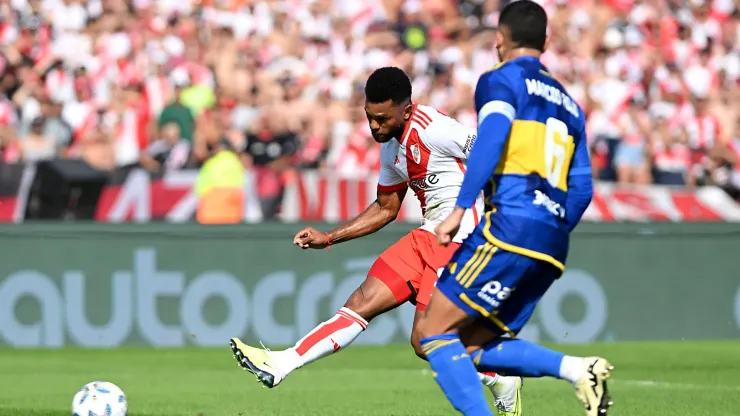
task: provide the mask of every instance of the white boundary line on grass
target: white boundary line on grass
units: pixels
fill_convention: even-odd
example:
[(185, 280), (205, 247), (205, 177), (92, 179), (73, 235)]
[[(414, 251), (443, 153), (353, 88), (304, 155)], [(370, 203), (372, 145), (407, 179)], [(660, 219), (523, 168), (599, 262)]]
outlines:
[[(651, 380), (623, 379), (618, 378), (609, 378), (609, 384), (638, 386), (643, 387), (669, 389), (692, 390), (709, 390), (732, 391), (740, 392), (740, 385), (713, 384), (707, 383), (680, 383)], [(430, 371), (426, 369), (422, 369), (421, 374), (425, 376), (430, 375)]]
[[(740, 385), (719, 384), (705, 383), (681, 383), (651, 380), (627, 379), (622, 379), (617, 376), (609, 379), (609, 385), (625, 385), (641, 387), (681, 390), (714, 390), (740, 392)], [(428, 369), (382, 369), (383, 372), (399, 372), (404, 373), (409, 372), (413, 372), (425, 377), (431, 377), (432, 372)], [(304, 374), (312, 372), (326, 372), (349, 371), (356, 371), (345, 369), (312, 369), (304, 370), (299, 373)], [(362, 369), (368, 371), (373, 369)]]
[(635, 380), (614, 378), (609, 380), (609, 383), (618, 385), (625, 384), (643, 387), (649, 387), (669, 389), (703, 390), (740, 391), (740, 386), (717, 384), (701, 384), (683, 383), (667, 382), (652, 380)]

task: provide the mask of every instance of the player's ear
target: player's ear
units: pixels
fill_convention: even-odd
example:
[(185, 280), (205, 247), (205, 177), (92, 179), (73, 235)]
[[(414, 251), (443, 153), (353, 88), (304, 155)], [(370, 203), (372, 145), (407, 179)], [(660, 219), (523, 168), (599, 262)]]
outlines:
[(547, 36), (544, 43), (542, 52), (544, 53), (547, 50), (549, 46), (550, 40), (550, 36)]
[(403, 117), (404, 121), (408, 121), (411, 117), (413, 112), (413, 105), (410, 101), (404, 108), (404, 112)]

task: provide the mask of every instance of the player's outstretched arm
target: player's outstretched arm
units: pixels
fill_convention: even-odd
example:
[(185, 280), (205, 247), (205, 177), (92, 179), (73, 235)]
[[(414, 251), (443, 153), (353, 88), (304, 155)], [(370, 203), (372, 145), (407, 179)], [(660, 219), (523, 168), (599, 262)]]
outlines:
[(302, 230), (294, 237), (294, 244), (304, 249), (310, 248), (321, 249), (330, 245), (347, 241), (374, 233), (396, 219), (400, 211), (403, 200), (407, 191), (406, 187), (386, 191), (378, 190), (377, 199), (358, 216), (327, 233), (321, 232), (311, 227)]
[(401, 209), (402, 203), (407, 191), (406, 186), (400, 189), (389, 191), (384, 191), (378, 190), (377, 194), (377, 198), (368, 208), (355, 218), (329, 232), (332, 244), (343, 242), (371, 234), (379, 230), (396, 219)]

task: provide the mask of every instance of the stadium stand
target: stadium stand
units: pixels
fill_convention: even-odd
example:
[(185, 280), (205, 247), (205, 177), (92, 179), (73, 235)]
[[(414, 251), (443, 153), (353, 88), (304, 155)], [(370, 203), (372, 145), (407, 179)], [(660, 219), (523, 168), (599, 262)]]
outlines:
[[(112, 172), (139, 166), (157, 175), (174, 170), (199, 168), (222, 140), (228, 140), (254, 178), (263, 216), (268, 218), (280, 211), (285, 187), (303, 170), (326, 171), (344, 178), (365, 178), (377, 171), (379, 146), (372, 141), (363, 112), (363, 81), (374, 68), (390, 65), (402, 67), (412, 76), (415, 100), (441, 109), (465, 123), (476, 125), (472, 94), (478, 76), (498, 62), (494, 48), (497, 13), (506, 1), (474, 0), (385, 0), (373, 2), (350, 0), (187, 0), (13, 0), (0, 3), (0, 154), (4, 165), (78, 158), (97, 169)], [(586, 111), (594, 165), (599, 179), (624, 184), (653, 184), (680, 186), (718, 185), (736, 196), (740, 179), (740, 12), (733, 0), (542, 0), (550, 16), (551, 40), (544, 62)]]

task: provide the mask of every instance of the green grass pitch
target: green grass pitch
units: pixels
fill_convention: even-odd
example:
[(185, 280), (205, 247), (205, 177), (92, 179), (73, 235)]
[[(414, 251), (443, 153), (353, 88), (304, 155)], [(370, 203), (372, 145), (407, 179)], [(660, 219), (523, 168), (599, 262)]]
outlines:
[[(129, 415), (257, 416), (288, 415), (430, 416), (455, 414), (434, 382), (426, 364), (415, 357), (409, 346), (373, 347), (354, 347), (297, 371), (276, 389), (265, 389), (249, 374), (239, 369), (226, 343), (222, 349), (187, 349), (169, 350), (145, 349), (81, 350), (26, 350), (0, 349), (0, 415), (70, 415), (71, 400), (76, 390), (88, 382), (100, 379), (115, 382), (126, 392), (129, 400)], [(600, 354), (609, 358), (616, 367), (610, 387), (616, 404), (608, 414), (615, 416), (740, 416), (740, 342), (714, 342), (632, 343), (598, 344), (583, 346), (560, 346), (566, 352), (577, 355)], [(583, 414), (570, 386), (563, 382), (544, 379), (529, 379), (524, 386), (524, 415), (529, 416), (577, 416)]]

